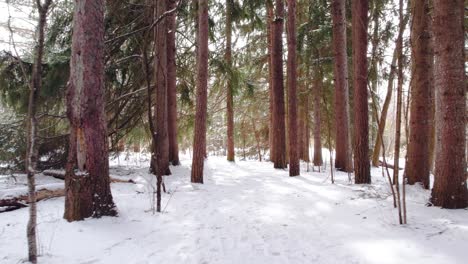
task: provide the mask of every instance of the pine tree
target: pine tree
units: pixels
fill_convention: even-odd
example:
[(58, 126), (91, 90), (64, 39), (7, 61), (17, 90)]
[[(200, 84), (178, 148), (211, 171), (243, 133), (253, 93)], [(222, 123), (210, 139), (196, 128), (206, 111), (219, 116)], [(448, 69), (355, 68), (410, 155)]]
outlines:
[[(227, 110), (227, 161), (235, 161), (234, 142), (234, 124), (233, 93), (233, 89), (232, 85), (231, 76), (229, 76), (227, 80), (227, 85), (226, 89), (227, 95), (226, 99), (227, 105), (226, 112)], [(232, 68), (232, 10), (233, 0), (226, 0), (226, 42), (225, 57), (226, 63), (228, 68)]]
[(464, 0), (454, 0), (452, 1), (434, 1), (433, 23), (435, 63), (434, 68), (435, 78), (436, 104), (435, 119), (436, 127), (435, 174), (435, 180), (431, 200), (434, 205), (452, 209), (468, 207), (468, 192), (466, 180), (466, 144), (461, 143), (466, 141), (466, 81), (464, 61)]
[(333, 46), (335, 55), (334, 71), (335, 93), (335, 114), (336, 138), (335, 142), (336, 146), (336, 151), (335, 168), (348, 172), (352, 172), (350, 140), (349, 125), (349, 106), (348, 75), (347, 47), (346, 28), (346, 12), (345, 8), (346, 2), (345, 0), (332, 0), (332, 7), (333, 31)]
[[(152, 145), (156, 148), (155, 151), (157, 159), (156, 171), (152, 172), (158, 175), (170, 175), (171, 173), (169, 167), (169, 147), (168, 124), (168, 76), (167, 35), (168, 37), (167, 30), (166, 17), (163, 17), (165, 12), (167, 11), (166, 0), (157, 2), (154, 19), (160, 19), (159, 23), (155, 26), (154, 32), (155, 42), (154, 40), (155, 50), (154, 62), (155, 74), (155, 90), (154, 88), (156, 103), (154, 116), (155, 118), (155, 136), (156, 142)], [(152, 167), (154, 168), (154, 163)]]
[[(89, 217), (114, 216), (118, 214), (113, 201), (110, 187), (108, 145), (106, 116), (104, 110), (104, 22), (105, 1), (101, 0), (94, 1), (76, 0), (74, 11), (72, 45), (70, 68), (70, 77), (67, 98), (67, 114), (71, 125), (68, 162), (66, 168), (65, 187), (66, 193), (64, 218), (69, 221), (82, 220)], [(76, 166), (79, 172), (75, 172)]]
[(369, 155), (369, 132), (368, 109), (367, 70), (367, 40), (368, 14), (369, 4), (368, 0), (356, 0), (352, 2), (352, 8), (353, 12), (352, 23), (353, 64), (354, 94), (354, 156), (355, 184), (367, 184), (371, 183)]
[(410, 131), (407, 155), (407, 160), (405, 168), (405, 174), (408, 180), (408, 184), (422, 183), (425, 189), (429, 189), (430, 161), (430, 145), (433, 123), (432, 111), (433, 103), (433, 49), (431, 31), (430, 0), (412, 0), (411, 5), (412, 18), (411, 29), (412, 71), (411, 90), (410, 121)]
[(300, 168), (298, 152), (297, 123), (297, 74), (296, 51), (297, 46), (296, 33), (296, 0), (288, 0), (288, 19), (287, 23), (288, 45), (287, 77), (288, 87), (288, 107), (289, 111), (288, 122), (289, 152), (289, 176), (298, 176), (300, 173)]
[(206, 132), (207, 110), (207, 97), (208, 75), (208, 0), (198, 0), (198, 38), (197, 42), (198, 46), (197, 59), (197, 80), (196, 103), (195, 128), (194, 131), (193, 154), (191, 177), (191, 181), (195, 183), (203, 183), (203, 174), (204, 162), (206, 151)]
[(276, 0), (275, 11), (275, 16), (273, 20), (272, 33), (272, 81), (273, 105), (273, 132), (274, 156), (273, 154), (274, 162), (274, 167), (282, 169), (287, 167), (286, 150), (285, 119), (284, 85), (283, 66), (283, 44), (282, 39), (284, 20), (284, 4), (283, 0)]
[[(176, 70), (176, 12), (172, 12), (166, 19), (167, 27), (167, 105), (168, 116), (167, 118), (168, 126), (169, 148), (169, 160), (173, 166), (180, 165), (178, 141), (177, 136), (178, 136), (177, 113), (177, 92), (176, 81), (177, 81)], [(170, 11), (176, 9), (176, 0), (167, 0), (167, 9)]]

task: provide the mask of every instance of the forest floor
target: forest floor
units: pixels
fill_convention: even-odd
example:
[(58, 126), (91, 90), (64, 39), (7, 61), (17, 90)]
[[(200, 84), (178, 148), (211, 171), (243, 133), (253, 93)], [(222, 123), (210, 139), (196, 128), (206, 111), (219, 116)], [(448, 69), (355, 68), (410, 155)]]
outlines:
[[(108, 217), (71, 223), (63, 221), (64, 198), (56, 198), (38, 202), (38, 236), (41, 256), (39, 262), (48, 264), (77, 263), (173, 264), (180, 263), (209, 264), (214, 263), (246, 264), (275, 263), (373, 263), (384, 264), (388, 263), (435, 264), (466, 263), (468, 244), (468, 210), (446, 210), (426, 206), (430, 192), (413, 185), (407, 188), (408, 225), (400, 226), (388, 185), (380, 169), (372, 169), (373, 184), (357, 186), (349, 183), (347, 173), (336, 173), (336, 184), (330, 184), (329, 172), (306, 172), (306, 165), (302, 164), (302, 176), (290, 178), (287, 170), (274, 170), (272, 164), (267, 162), (243, 161), (228, 163), (224, 157), (209, 157), (205, 166), (205, 185), (190, 184), (190, 159), (182, 159), (182, 166), (172, 167), (173, 176), (164, 177), (168, 193), (163, 195), (163, 214), (153, 214), (151, 208), (152, 187), (155, 178), (148, 174), (148, 157), (139, 155), (131, 155), (127, 161), (122, 154), (120, 161), (112, 160), (111, 176), (126, 179), (132, 178), (138, 184), (112, 183), (113, 196), (119, 211), (119, 217)], [(27, 207), (16, 211), (0, 213), (0, 263), (21, 263), (27, 255), (26, 240)], [(16, 180), (6, 175), (0, 177), (0, 198), (26, 190), (24, 175), (16, 175)], [(37, 185), (55, 188), (63, 187), (63, 181), (38, 174)]]

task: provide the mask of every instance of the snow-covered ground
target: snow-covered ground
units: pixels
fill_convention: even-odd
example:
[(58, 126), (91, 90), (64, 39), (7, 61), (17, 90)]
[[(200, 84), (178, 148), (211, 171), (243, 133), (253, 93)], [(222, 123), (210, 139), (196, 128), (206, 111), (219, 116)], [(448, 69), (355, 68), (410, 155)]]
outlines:
[[(112, 161), (111, 176), (116, 177), (133, 178), (138, 184), (112, 183), (112, 190), (120, 216), (69, 223), (62, 219), (64, 202), (62, 197), (39, 202), (38, 232), (41, 257), (40, 263), (54, 264), (71, 263), (130, 263), (134, 264), (153, 263), (175, 264), (180, 263), (208, 264), (215, 263), (249, 264), (298, 263), (370, 263), (383, 264), (388, 263), (435, 264), (466, 263), (468, 256), (468, 210), (446, 210), (425, 206), (430, 193), (416, 186), (408, 187), (408, 225), (400, 227), (387, 183), (383, 177), (380, 169), (372, 169), (373, 184), (361, 186), (350, 184), (346, 173), (336, 173), (336, 184), (330, 184), (329, 172), (305, 172), (306, 166), (302, 165), (302, 176), (290, 178), (286, 170), (274, 170), (271, 163), (248, 161), (230, 164), (222, 157), (210, 157), (205, 166), (205, 185), (190, 184), (190, 162), (188, 158), (182, 161), (182, 166), (172, 168), (173, 175), (165, 178), (168, 193), (163, 195), (163, 214), (153, 214), (151, 210), (151, 196), (154, 178), (148, 174), (148, 157), (131, 154), (128, 161), (124, 155)], [(20, 263), (26, 258), (26, 224), (29, 210), (22, 209), (0, 214), (0, 263)], [(12, 192), (17, 193), (24, 189), (25, 177), (17, 174), (16, 183), (11, 177), (0, 176), (0, 198)], [(63, 181), (40, 175), (36, 178), (39, 185), (61, 186)]]

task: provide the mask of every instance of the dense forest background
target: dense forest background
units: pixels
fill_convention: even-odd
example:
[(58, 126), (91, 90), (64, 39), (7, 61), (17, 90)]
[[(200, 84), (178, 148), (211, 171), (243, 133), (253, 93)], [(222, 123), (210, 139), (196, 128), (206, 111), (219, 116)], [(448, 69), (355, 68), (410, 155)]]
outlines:
[(406, 184), (432, 189), (427, 205), (453, 209), (468, 208), (467, 169), (466, 57), (468, 20), (466, 1), (418, 0), (269, 0), (265, 1), (207, 0), (192, 1), (176, 0), (88, 1), (13, 0), (0, 2), (4, 18), (0, 22), (0, 173), (5, 175), (26, 172), (28, 192), (25, 203), (18, 203), (18, 198), (0, 201), (12, 210), (29, 206), (28, 240), (30, 261), (36, 262), (36, 201), (41, 200), (34, 181), (37, 174), (52, 174), (64, 181), (65, 219), (70, 222), (95, 217), (119, 215), (110, 188), (109, 160), (123, 153), (146, 153), (150, 156), (148, 169), (155, 177), (153, 211), (162, 212), (161, 197), (166, 191), (164, 180), (181, 162), (179, 155), (192, 158), (190, 174), (191, 183), (205, 183), (204, 163), (211, 156), (226, 156), (226, 162), (247, 161), (271, 162), (274, 169), (288, 169), (290, 176), (300, 176), (301, 164), (307, 164), (307, 170), (329, 171), (331, 183), (335, 183), (335, 173), (347, 173), (349, 184), (373, 184), (371, 170), (380, 166), (382, 177), (387, 181), (400, 224), (406, 224)]

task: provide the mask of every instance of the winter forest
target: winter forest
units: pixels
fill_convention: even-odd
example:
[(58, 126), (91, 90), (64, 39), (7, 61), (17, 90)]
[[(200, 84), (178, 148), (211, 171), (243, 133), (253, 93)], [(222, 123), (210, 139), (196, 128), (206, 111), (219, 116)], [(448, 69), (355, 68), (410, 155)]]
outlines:
[(428, 264), (460, 264), (468, 262), (467, 120), (468, 2), (464, 0), (61, 0), (0, 0), (0, 263), (94, 264), (105, 263), (281, 264), (285, 263)]

